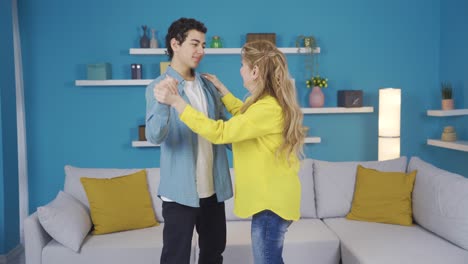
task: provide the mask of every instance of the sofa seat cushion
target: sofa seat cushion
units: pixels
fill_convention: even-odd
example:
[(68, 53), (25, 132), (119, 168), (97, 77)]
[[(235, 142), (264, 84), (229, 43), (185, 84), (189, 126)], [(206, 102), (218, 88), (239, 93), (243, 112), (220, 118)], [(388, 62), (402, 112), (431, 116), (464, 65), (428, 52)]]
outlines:
[[(329, 264), (335, 264), (339, 263), (340, 256), (339, 249), (339, 240), (325, 225), (320, 219), (301, 219), (298, 221), (293, 222), (285, 236), (285, 240), (283, 254), (284, 262), (297, 264), (310, 263), (312, 259), (314, 263)], [(227, 245), (224, 254), (224, 263), (229, 264), (253, 264), (253, 258), (251, 244), (251, 221), (227, 221)]]
[[(80, 253), (76, 253), (60, 244), (52, 239), (44, 248), (42, 254), (42, 263), (53, 264), (81, 264), (85, 263), (89, 264), (100, 263), (125, 264), (131, 263), (146, 264), (150, 264), (159, 263), (161, 253), (163, 244), (162, 241), (163, 223), (160, 226), (122, 232), (113, 233), (101, 235), (88, 235), (84, 241)], [(192, 255), (191, 259), (194, 259), (193, 254), (196, 243), (196, 239), (192, 239)]]
[(419, 226), (415, 225), (411, 226), (405, 226), (349, 220), (342, 218), (330, 218), (324, 220), (325, 224), (338, 236), (341, 242), (341, 255), (343, 263), (350, 264), (392, 264), (396, 263), (401, 264), (437, 264), (444, 263), (457, 264), (468, 263), (468, 252), (433, 234)]

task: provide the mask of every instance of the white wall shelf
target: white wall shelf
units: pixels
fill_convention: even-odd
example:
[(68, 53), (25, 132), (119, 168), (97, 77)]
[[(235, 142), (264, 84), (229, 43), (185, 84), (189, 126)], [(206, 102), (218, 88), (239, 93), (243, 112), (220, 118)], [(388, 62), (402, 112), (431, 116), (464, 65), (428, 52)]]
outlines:
[[(433, 146), (450, 149), (461, 151), (468, 152), (468, 141), (456, 141), (452, 142), (444, 141), (437, 139), (427, 139), (427, 144)], [(456, 109), (452, 110), (427, 110), (427, 115), (430, 116), (440, 117), (459, 116), (468, 115), (468, 109)]]
[[(160, 145), (156, 145), (151, 143), (147, 141), (132, 141), (132, 147), (160, 147)], [(305, 143), (321, 143), (321, 138), (319, 137), (308, 137), (305, 139)]]
[(311, 108), (301, 108), (303, 113), (306, 114), (333, 114), (354, 113), (370, 113), (374, 112), (374, 107), (370, 106), (366, 106), (368, 107), (356, 107), (352, 108), (338, 107), (331, 107)]
[(453, 110), (427, 110), (427, 115), (430, 116), (457, 116), (468, 115), (468, 109), (455, 109)]
[(434, 139), (428, 139), (427, 142), (428, 145), (444, 148), (445, 148), (462, 151), (467, 152), (468, 152), (468, 141), (458, 141), (450, 142)]
[[(159, 48), (155, 49), (149, 48), (130, 48), (129, 54), (134, 55), (166, 55), (166, 48)], [(241, 48), (205, 48), (205, 54), (241, 54)], [(280, 47), (279, 50), (286, 54), (309, 54), (311, 50), (310, 48), (306, 48), (302, 47), (303, 48), (291, 47)], [(320, 53), (320, 47), (316, 47), (313, 52), (316, 53)]]
[(146, 86), (154, 80), (152, 79), (123, 79), (117, 80), (119, 79), (111, 80), (113, 79), (109, 80), (76, 80), (75, 83), (76, 86)]
[(151, 143), (147, 141), (132, 141), (132, 147), (157, 147), (161, 146), (159, 144), (157, 145)]
[(305, 143), (321, 143), (321, 138), (319, 137), (306, 137), (305, 139)]

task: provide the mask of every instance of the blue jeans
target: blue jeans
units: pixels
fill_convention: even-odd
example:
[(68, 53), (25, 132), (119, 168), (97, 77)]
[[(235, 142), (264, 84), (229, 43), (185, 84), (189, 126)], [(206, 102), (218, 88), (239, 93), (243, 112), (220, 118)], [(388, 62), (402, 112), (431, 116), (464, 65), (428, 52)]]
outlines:
[(252, 245), (255, 264), (283, 264), (282, 252), (283, 250), (284, 236), (292, 221), (285, 220), (270, 210), (264, 210), (252, 216), (251, 233)]

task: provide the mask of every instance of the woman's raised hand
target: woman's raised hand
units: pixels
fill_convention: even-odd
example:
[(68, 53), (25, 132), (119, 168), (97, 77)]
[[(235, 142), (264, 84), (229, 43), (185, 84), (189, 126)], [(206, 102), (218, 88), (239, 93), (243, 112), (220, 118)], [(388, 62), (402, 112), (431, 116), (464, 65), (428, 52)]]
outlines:
[(229, 91), (225, 85), (216, 77), (216, 75), (211, 74), (207, 73), (203, 73), (202, 76), (214, 84), (214, 85), (217, 89), (223, 96), (229, 93)]

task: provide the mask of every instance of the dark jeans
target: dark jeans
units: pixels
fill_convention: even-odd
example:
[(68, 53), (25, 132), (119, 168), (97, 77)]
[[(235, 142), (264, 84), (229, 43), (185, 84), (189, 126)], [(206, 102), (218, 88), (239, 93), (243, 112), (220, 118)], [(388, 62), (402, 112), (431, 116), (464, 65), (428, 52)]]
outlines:
[(199, 238), (198, 244), (200, 249), (199, 260), (198, 264), (219, 264), (223, 262), (222, 254), (225, 249), (226, 243), (226, 224), (225, 207), (224, 202), (217, 202), (216, 194), (211, 197), (200, 199), (200, 207), (196, 208), (183, 205), (173, 202), (167, 202), (163, 201), (162, 212), (164, 218), (163, 241), (163, 247), (160, 264), (186, 264), (190, 263), (190, 259), (193, 231), (194, 227), (196, 228)]

